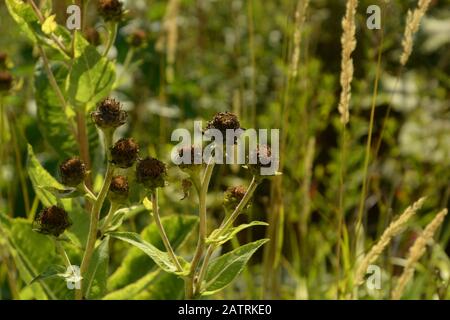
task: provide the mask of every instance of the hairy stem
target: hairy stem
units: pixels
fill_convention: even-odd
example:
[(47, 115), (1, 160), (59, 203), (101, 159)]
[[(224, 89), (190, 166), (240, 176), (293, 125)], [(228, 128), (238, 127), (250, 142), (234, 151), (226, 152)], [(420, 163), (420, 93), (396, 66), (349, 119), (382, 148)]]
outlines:
[[(80, 275), (82, 276), (87, 271), (95, 248), (95, 244), (97, 239), (98, 225), (100, 213), (102, 207), (107, 195), (109, 188), (114, 172), (114, 167), (110, 163), (109, 148), (112, 142), (112, 132), (104, 131), (105, 145), (105, 152), (107, 156), (107, 168), (103, 184), (97, 198), (92, 207), (91, 212), (90, 221), (90, 225), (87, 243), (85, 251), (83, 257), (80, 269)], [(76, 294), (76, 299), (82, 299), (82, 291), (77, 289)]]

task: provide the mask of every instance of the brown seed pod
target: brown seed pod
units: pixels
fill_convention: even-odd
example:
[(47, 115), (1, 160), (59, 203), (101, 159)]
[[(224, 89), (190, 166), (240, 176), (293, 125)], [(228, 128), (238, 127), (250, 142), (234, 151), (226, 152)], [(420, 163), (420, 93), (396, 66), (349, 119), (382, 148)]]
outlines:
[(154, 189), (160, 187), (165, 187), (165, 178), (167, 174), (167, 169), (165, 164), (157, 159), (150, 157), (146, 158), (138, 161), (136, 168), (136, 178), (139, 183), (143, 184), (146, 188), (150, 189)]
[(120, 175), (113, 177), (109, 188), (109, 199), (114, 202), (123, 202), (127, 200), (129, 195), (129, 186), (127, 177)]
[(97, 106), (97, 110), (91, 113), (91, 118), (94, 123), (100, 128), (104, 129), (111, 128), (116, 128), (122, 125), (126, 122), (127, 117), (127, 113), (123, 110), (120, 102), (112, 98), (107, 98), (101, 102)]
[(147, 35), (144, 29), (136, 29), (128, 36), (127, 40), (129, 44), (133, 47), (140, 47), (145, 45), (147, 41)]
[[(240, 126), (240, 123), (236, 114), (228, 112), (219, 112), (214, 116), (212, 120), (208, 122), (206, 130), (213, 129), (219, 130), (222, 134), (223, 138), (222, 144), (227, 144), (226, 137), (227, 130), (234, 130), (236, 131), (240, 129), (243, 130)], [(235, 137), (231, 144), (235, 144), (237, 141), (237, 137)]]
[(138, 157), (139, 149), (139, 145), (131, 138), (123, 138), (118, 140), (110, 150), (111, 154), (111, 163), (121, 168), (128, 168), (132, 166)]
[(13, 84), (13, 78), (10, 72), (8, 71), (0, 71), (0, 92), (4, 91), (8, 91), (12, 88)]
[(65, 186), (75, 187), (84, 181), (86, 174), (86, 168), (84, 163), (77, 157), (73, 157), (66, 160), (59, 166), (59, 170), (62, 182)]
[[(233, 211), (238, 205), (246, 194), (247, 190), (244, 186), (236, 186), (234, 187), (230, 187), (225, 191), (223, 204), (226, 209), (230, 211)], [(248, 207), (250, 203), (247, 203), (246, 207)]]
[(98, 3), (97, 9), (100, 16), (106, 21), (110, 21), (117, 22), (121, 20), (123, 15), (123, 7), (122, 9), (123, 4), (118, 0), (99, 0)]
[(60, 235), (68, 228), (72, 225), (67, 212), (63, 209), (55, 205), (50, 207), (46, 208), (39, 212), (34, 221), (33, 226), (36, 231), (40, 233), (53, 235), (53, 236), (57, 237)]

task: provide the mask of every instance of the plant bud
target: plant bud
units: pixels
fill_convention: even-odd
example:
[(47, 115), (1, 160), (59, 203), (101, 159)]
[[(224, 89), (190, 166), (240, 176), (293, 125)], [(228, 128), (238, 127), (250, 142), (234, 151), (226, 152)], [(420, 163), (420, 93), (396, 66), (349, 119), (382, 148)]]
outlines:
[[(179, 168), (183, 170), (191, 170), (199, 168), (201, 168), (203, 159), (202, 158), (202, 151), (200, 147), (197, 147), (193, 145), (189, 146), (185, 146), (179, 149), (178, 150), (178, 155), (179, 159), (183, 159), (186, 158), (186, 162), (184, 164), (183, 162), (179, 164)], [(196, 165), (195, 161), (196, 158), (200, 159), (201, 163), (197, 164)]]
[(118, 22), (122, 19), (123, 13), (122, 3), (118, 0), (100, 0), (98, 1), (98, 5), (97, 7), (99, 15), (102, 16), (105, 21), (109, 21)]
[(165, 179), (167, 172), (166, 165), (162, 162), (157, 159), (150, 157), (146, 158), (138, 161), (136, 168), (136, 178), (139, 183), (143, 184), (146, 188), (150, 189), (154, 189), (160, 187), (165, 187)]
[[(226, 134), (228, 130), (237, 130), (241, 129), (240, 124), (238, 118), (234, 113), (226, 112), (219, 112), (214, 116), (212, 120), (208, 122), (206, 129), (215, 129), (220, 131), (223, 137), (222, 145), (227, 144)], [(236, 138), (228, 144), (235, 144), (237, 139), (237, 135)]]
[(119, 175), (113, 177), (109, 188), (109, 199), (113, 202), (123, 202), (127, 200), (129, 195), (129, 186), (127, 177)]
[(118, 167), (123, 168), (128, 168), (132, 166), (138, 157), (139, 149), (139, 145), (131, 138), (123, 138), (118, 140), (110, 150), (111, 154), (111, 163)]
[(33, 226), (36, 231), (40, 233), (52, 235), (56, 237), (63, 233), (66, 229), (72, 225), (67, 212), (63, 209), (55, 205), (44, 209), (36, 216)]
[(136, 29), (128, 36), (127, 40), (130, 45), (137, 48), (143, 46), (144, 46), (147, 41), (147, 35), (145, 31), (141, 29)]
[(112, 128), (116, 128), (122, 125), (126, 122), (127, 117), (127, 113), (122, 109), (120, 102), (112, 98), (107, 98), (101, 102), (97, 106), (97, 110), (91, 113), (91, 117), (93, 121), (98, 127), (103, 129)]
[[(243, 186), (237, 186), (235, 187), (230, 187), (225, 191), (223, 204), (226, 209), (230, 211), (234, 211), (245, 195), (247, 191), (247, 189)], [(246, 207), (248, 207), (250, 203), (247, 203)]]
[(87, 40), (91, 45), (96, 46), (100, 45), (100, 35), (98, 31), (94, 28), (93, 27), (89, 27), (85, 29), (84, 34), (84, 35)]
[(62, 182), (65, 186), (75, 187), (84, 181), (86, 174), (86, 170), (85, 165), (78, 157), (73, 157), (66, 160), (60, 165), (59, 170)]
[(10, 72), (8, 71), (0, 71), (0, 92), (4, 91), (8, 91), (12, 88), (13, 84), (13, 78)]
[[(258, 145), (255, 150), (250, 151), (247, 161), (248, 162), (247, 166), (251, 173), (255, 176), (261, 176), (261, 168), (270, 168), (272, 164), (273, 158), (272, 160), (272, 155), (271, 148), (266, 145)], [(253, 161), (257, 163), (249, 163), (251, 158)]]

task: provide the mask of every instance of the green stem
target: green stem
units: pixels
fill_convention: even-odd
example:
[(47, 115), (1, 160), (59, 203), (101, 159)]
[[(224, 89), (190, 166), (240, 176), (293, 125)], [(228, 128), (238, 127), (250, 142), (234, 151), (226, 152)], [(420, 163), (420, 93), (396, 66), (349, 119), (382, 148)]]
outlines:
[[(230, 216), (225, 220), (224, 220), (219, 228), (217, 235), (219, 237), (230, 227), (242, 211), (248, 203), (252, 196), (258, 185), (258, 180), (254, 176), (246, 193), (238, 205)], [(205, 254), (205, 257), (199, 273), (196, 292), (201, 294), (201, 285), (206, 274), (206, 272), (211, 256), (214, 251), (215, 247), (213, 245), (209, 245)]]
[(206, 198), (212, 173), (214, 168), (215, 162), (211, 159), (208, 164), (205, 170), (203, 178), (200, 184), (197, 177), (192, 178), (193, 183), (196, 188), (198, 194), (199, 202), (199, 216), (200, 220), (199, 225), (199, 235), (197, 245), (195, 252), (194, 257), (191, 263), (191, 267), (190, 272), (187, 278), (186, 285), (186, 299), (192, 299), (195, 295), (195, 274), (205, 249), (205, 245), (207, 234), (207, 229)]
[[(105, 146), (105, 150), (107, 157), (107, 168), (104, 180), (96, 202), (92, 206), (90, 221), (90, 225), (87, 243), (86, 247), (80, 268), (80, 275), (82, 276), (87, 271), (95, 248), (95, 244), (97, 239), (98, 225), (100, 213), (102, 207), (107, 195), (109, 188), (114, 172), (114, 167), (110, 163), (109, 147), (111, 146), (112, 142), (112, 131), (104, 131)], [(76, 299), (81, 301), (82, 297), (82, 290), (76, 290)]]
[(55, 239), (55, 244), (58, 251), (62, 256), (64, 260), (64, 262), (67, 268), (71, 267), (72, 265), (68, 256), (64, 248), (61, 243), (58, 239)]
[(174, 264), (175, 264), (179, 272), (180, 272), (184, 271), (180, 263), (177, 258), (168, 238), (160, 219), (158, 203), (158, 196), (157, 189), (156, 189), (152, 191), (151, 196), (153, 215), (161, 237), (163, 241), (165, 247)]
[(117, 211), (120, 206), (120, 204), (116, 202), (111, 202), (110, 208), (108, 213), (100, 229), (102, 235), (104, 234), (106, 229), (109, 227), (113, 217), (114, 217), (115, 212)]
[(107, 44), (103, 53), (103, 57), (106, 57), (108, 54), (115, 41), (117, 35), (118, 27), (118, 23), (112, 23), (111, 26), (111, 30), (110, 30)]

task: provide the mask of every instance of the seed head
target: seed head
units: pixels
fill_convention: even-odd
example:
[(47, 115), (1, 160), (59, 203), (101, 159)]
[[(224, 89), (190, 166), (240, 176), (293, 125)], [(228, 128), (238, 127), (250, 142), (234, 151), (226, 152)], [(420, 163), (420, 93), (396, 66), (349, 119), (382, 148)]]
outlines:
[[(261, 176), (260, 168), (270, 168), (273, 160), (271, 148), (267, 145), (258, 145), (254, 150), (250, 151), (249, 156), (247, 167), (254, 176)], [(257, 163), (251, 163), (249, 162), (256, 162)]]
[(113, 177), (109, 188), (109, 199), (114, 202), (123, 202), (128, 198), (129, 192), (129, 186), (127, 177), (119, 175)]
[(85, 28), (84, 35), (87, 40), (91, 45), (96, 46), (100, 45), (100, 37), (99, 33), (96, 29), (92, 27)]
[[(232, 211), (236, 208), (246, 194), (247, 190), (244, 186), (238, 186), (234, 187), (230, 187), (225, 191), (223, 204), (227, 210)], [(249, 206), (249, 204), (246, 205)]]
[(150, 157), (146, 158), (138, 161), (136, 168), (136, 178), (139, 183), (143, 184), (146, 188), (150, 189), (154, 189), (160, 187), (164, 187), (165, 183), (165, 179), (167, 172), (166, 165), (162, 162), (157, 159)]
[(91, 117), (94, 123), (99, 127), (103, 129), (110, 128), (116, 128), (122, 125), (126, 122), (127, 117), (127, 113), (122, 109), (120, 102), (112, 98), (107, 98), (101, 102), (97, 106), (97, 110), (91, 113)]
[(40, 233), (53, 235), (53, 236), (57, 237), (63, 233), (66, 229), (72, 225), (67, 212), (63, 209), (55, 205), (44, 209), (37, 215), (33, 224), (35, 230)]
[(201, 167), (201, 163), (196, 165), (195, 160), (196, 158), (201, 159), (202, 159), (202, 152), (200, 148), (193, 145), (190, 146), (185, 146), (179, 149), (178, 150), (178, 155), (179, 159), (184, 159), (182, 158), (187, 157), (190, 159), (185, 159), (189, 162), (179, 164), (180, 169), (185, 170), (187, 170)]
[(208, 122), (207, 129), (216, 129), (222, 132), (223, 135), (225, 135), (227, 129), (231, 129), (236, 130), (240, 128), (240, 124), (238, 118), (234, 113), (226, 112), (219, 112), (214, 116), (212, 120)]
[(10, 72), (8, 71), (0, 71), (0, 92), (4, 91), (8, 91), (12, 88), (13, 82), (13, 78)]
[(127, 40), (129, 44), (133, 47), (139, 47), (144, 46), (147, 40), (147, 35), (145, 31), (141, 29), (136, 29), (130, 34)]
[(62, 182), (65, 186), (75, 187), (84, 181), (86, 174), (86, 168), (84, 163), (78, 157), (73, 157), (66, 160), (60, 165), (59, 170)]
[(98, 8), (99, 15), (103, 17), (105, 21), (112, 21), (116, 22), (120, 21), (123, 15), (123, 10), (122, 6), (123, 4), (118, 0), (99, 0), (98, 3), (97, 10)]
[(139, 145), (131, 138), (123, 138), (118, 140), (110, 150), (111, 154), (111, 162), (118, 167), (123, 168), (128, 168), (132, 166), (138, 157), (139, 149)]

